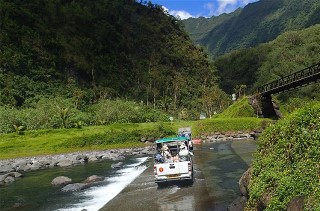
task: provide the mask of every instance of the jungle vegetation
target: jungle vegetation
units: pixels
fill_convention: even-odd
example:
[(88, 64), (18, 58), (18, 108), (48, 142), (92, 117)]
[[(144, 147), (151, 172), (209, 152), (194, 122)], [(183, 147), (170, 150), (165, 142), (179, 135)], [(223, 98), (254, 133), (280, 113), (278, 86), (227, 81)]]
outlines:
[[(318, 24), (303, 30), (293, 31), (289, 31), (281, 35), (272, 41), (252, 48), (236, 50), (217, 58), (214, 63), (217, 68), (217, 70), (220, 80), (220, 85), (223, 90), (228, 93), (234, 93), (237, 86), (246, 85), (247, 92), (254, 94), (257, 87), (289, 74), (303, 69), (318, 63), (320, 62), (320, 47), (319, 43), (320, 39), (320, 25)], [(320, 88), (319, 84), (316, 84), (305, 87), (279, 95), (278, 98), (283, 102), (293, 101), (293, 103), (297, 104), (296, 99), (320, 99)]]
[(268, 42), (273, 40), (280, 35), (288, 31), (305, 29), (315, 24), (320, 23), (320, 2), (317, 0), (302, 1), (298, 0), (259, 0), (259, 1), (252, 3), (229, 14), (224, 14), (207, 18), (202, 17), (198, 18), (191, 18), (182, 21), (186, 30), (190, 35), (191, 39), (196, 43), (206, 47), (208, 51), (214, 58), (229, 52), (233, 50), (254, 47), (259, 44)]
[(254, 156), (252, 167), (252, 177), (249, 187), (249, 199), (246, 210), (257, 210), (259, 206), (263, 210), (287, 210), (288, 203), (295, 197), (301, 197), (303, 204), (303, 210), (319, 210), (320, 201), (319, 178), (319, 164), (320, 156), (319, 152), (320, 146), (319, 142), (320, 138), (320, 103), (314, 102), (292, 113), (289, 117), (279, 121), (265, 130), (259, 139), (257, 152)]
[[(54, 0), (16, 1), (2, 0), (0, 4), (0, 100), (1, 132), (29, 129), (73, 127), (82, 124), (88, 125), (107, 124), (115, 122), (134, 122), (167, 121), (168, 114), (180, 119), (197, 119), (200, 112), (209, 108), (208, 99), (215, 100), (218, 96), (221, 102), (217, 104), (215, 110), (223, 109), (227, 106), (229, 100), (224, 92), (219, 89), (217, 82), (216, 69), (205, 51), (200, 47), (194, 45), (187, 34), (183, 29), (179, 20), (165, 12), (159, 5), (131, 0), (98, 0), (93, 2), (84, 0)], [(220, 95), (212, 96), (209, 90), (217, 90)]]

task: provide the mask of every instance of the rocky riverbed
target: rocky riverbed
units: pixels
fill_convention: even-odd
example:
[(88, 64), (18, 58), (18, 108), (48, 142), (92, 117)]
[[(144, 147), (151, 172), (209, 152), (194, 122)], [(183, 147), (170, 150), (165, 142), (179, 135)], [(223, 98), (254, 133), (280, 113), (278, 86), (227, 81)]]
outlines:
[(67, 167), (71, 166), (84, 164), (88, 162), (91, 162), (103, 160), (112, 160), (116, 162), (114, 166), (116, 167), (120, 160), (124, 160), (128, 156), (143, 156), (152, 154), (153, 150), (151, 146), (144, 147), (138, 148), (120, 149), (99, 151), (93, 151), (77, 152), (65, 154), (50, 155), (21, 158), (2, 160), (0, 160), (0, 185), (13, 182), (17, 179), (23, 176), (24, 172), (32, 171), (49, 168), (63, 167)]

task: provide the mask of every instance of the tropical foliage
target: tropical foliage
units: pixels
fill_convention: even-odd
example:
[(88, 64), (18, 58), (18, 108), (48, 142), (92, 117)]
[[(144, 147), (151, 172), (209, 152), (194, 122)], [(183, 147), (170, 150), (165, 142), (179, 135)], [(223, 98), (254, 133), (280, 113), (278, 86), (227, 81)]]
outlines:
[(206, 47), (210, 53), (215, 57), (231, 51), (237, 49), (253, 47), (261, 43), (265, 43), (274, 39), (281, 34), (288, 31), (304, 29), (320, 22), (320, 2), (317, 0), (302, 1), (298, 0), (262, 0), (249, 4), (245, 7), (229, 14), (224, 14), (207, 18), (202, 17), (198, 18), (190, 18), (183, 21), (185, 27), (193, 41), (196, 43)]
[(50, 129), (57, 128), (81, 128), (82, 126), (95, 125), (101, 125), (117, 123), (127, 123), (150, 122), (159, 122), (168, 121), (168, 115), (164, 112), (160, 110), (151, 108), (144, 105), (136, 103), (132, 101), (116, 100), (102, 100), (95, 104), (87, 107), (85, 110), (79, 110), (70, 99), (58, 98), (41, 98), (38, 102), (33, 104), (30, 108), (20, 108), (0, 107), (0, 133), (16, 132), (20, 134), (24, 130)]
[[(180, 21), (168, 14), (159, 6), (144, 2), (137, 2), (133, 0), (98, 0), (93, 2), (84, 0), (75, 1), (55, 0), (16, 1), (2, 0), (0, 4), (0, 23), (1, 27), (0, 40), (1, 45), (0, 54), (0, 105), (7, 106), (11, 109), (20, 108), (32, 109), (35, 104), (40, 104), (43, 99), (61, 98), (67, 101), (73, 101), (73, 108), (62, 106), (46, 111), (56, 113), (60, 112), (60, 116), (49, 115), (49, 120), (44, 121), (52, 126), (62, 122), (63, 127), (67, 127), (74, 113), (72, 109), (76, 109), (80, 112), (86, 112), (92, 104), (106, 100), (124, 99), (131, 101), (140, 102), (155, 109), (159, 109), (178, 117), (183, 110), (184, 118), (195, 118), (194, 114), (203, 110), (200, 101), (205, 89), (216, 86), (216, 75), (214, 66), (203, 49), (194, 45), (186, 33), (182, 30)], [(103, 121), (109, 122), (114, 121), (105, 115)], [(136, 121), (136, 115), (135, 120), (118, 117), (124, 121)], [(150, 116), (147, 121), (153, 121), (154, 117)], [(61, 111), (52, 111), (56, 109)]]
[[(316, 25), (300, 31), (290, 31), (283, 34), (273, 41), (265, 44), (260, 45), (254, 48), (245, 49), (234, 51), (217, 58), (215, 62), (218, 72), (222, 89), (228, 93), (234, 93), (234, 87), (244, 84), (247, 85), (247, 88), (250, 93), (254, 93), (257, 87), (274, 80), (300, 70), (320, 62), (320, 47), (319, 43), (320, 37), (320, 25)], [(319, 85), (313, 85), (280, 96), (281, 100), (287, 100), (288, 96), (293, 97), (308, 97), (312, 99), (319, 99), (320, 88)]]
[(320, 142), (320, 103), (318, 102), (307, 106), (293, 113), (290, 117), (280, 121), (265, 130), (259, 139), (258, 145), (258, 149), (253, 162), (253, 166), (252, 179), (250, 183), (250, 195), (247, 208), (252, 209), (256, 207), (260, 201), (266, 201), (262, 198), (269, 195), (266, 210), (286, 210), (286, 206), (293, 197), (300, 196), (304, 196), (304, 210), (319, 210), (320, 198), (319, 180)]

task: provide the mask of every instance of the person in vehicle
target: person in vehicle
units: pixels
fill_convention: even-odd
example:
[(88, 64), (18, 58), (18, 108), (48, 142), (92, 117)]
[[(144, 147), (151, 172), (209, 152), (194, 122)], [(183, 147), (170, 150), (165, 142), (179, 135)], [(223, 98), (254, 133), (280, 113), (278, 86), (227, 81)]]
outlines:
[(183, 142), (180, 146), (179, 157), (181, 161), (186, 161), (188, 160), (188, 156), (190, 155), (193, 156), (193, 153), (189, 151), (184, 143)]
[(169, 153), (169, 149), (167, 145), (168, 144), (164, 144), (162, 148), (162, 154), (165, 159), (166, 162), (171, 161), (172, 161), (172, 156), (170, 152)]
[(158, 150), (154, 158), (155, 158), (155, 160), (159, 163), (164, 163), (164, 159), (162, 155), (160, 150)]

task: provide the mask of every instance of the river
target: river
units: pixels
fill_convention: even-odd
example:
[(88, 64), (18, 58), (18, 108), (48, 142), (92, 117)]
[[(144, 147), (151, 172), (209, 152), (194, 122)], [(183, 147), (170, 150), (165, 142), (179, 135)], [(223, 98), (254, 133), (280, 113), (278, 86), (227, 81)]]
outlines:
[[(181, 183), (170, 183), (165, 186), (160, 188), (154, 182), (152, 160), (145, 158), (128, 158), (125, 162), (124, 168), (117, 170), (111, 168), (112, 161), (96, 162), (70, 168), (59, 168), (49, 169), (27, 173), (25, 177), (17, 181), (12, 184), (0, 187), (0, 210), (81, 210), (85, 209), (89, 211), (98, 210), (184, 210), (207, 210), (222, 211), (239, 195), (238, 180), (251, 163), (252, 154), (256, 149), (256, 145), (255, 141), (249, 140), (238, 140), (218, 143), (204, 143), (195, 147), (194, 167), (195, 171), (195, 181), (192, 185)], [(52, 179), (62, 175), (67, 176), (73, 179), (73, 182), (80, 182), (92, 175), (98, 175), (106, 177), (105, 181), (97, 186), (74, 193), (62, 193), (59, 188), (52, 188), (51, 183)]]

